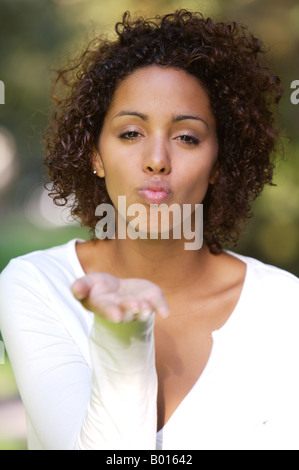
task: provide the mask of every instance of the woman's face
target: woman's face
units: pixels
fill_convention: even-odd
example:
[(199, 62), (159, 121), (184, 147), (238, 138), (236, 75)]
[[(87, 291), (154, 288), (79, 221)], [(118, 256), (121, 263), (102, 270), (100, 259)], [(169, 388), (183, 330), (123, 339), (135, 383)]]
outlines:
[(161, 67), (153, 65), (139, 69), (122, 81), (116, 90), (109, 110), (106, 115), (99, 141), (99, 154), (94, 163), (98, 176), (104, 177), (108, 193), (115, 207), (117, 207), (118, 196), (126, 196), (127, 205), (138, 203), (147, 205), (164, 203), (171, 204), (176, 203), (180, 205), (202, 203), (209, 184), (213, 179), (218, 150), (215, 120), (209, 105), (209, 97), (196, 78), (181, 70)]

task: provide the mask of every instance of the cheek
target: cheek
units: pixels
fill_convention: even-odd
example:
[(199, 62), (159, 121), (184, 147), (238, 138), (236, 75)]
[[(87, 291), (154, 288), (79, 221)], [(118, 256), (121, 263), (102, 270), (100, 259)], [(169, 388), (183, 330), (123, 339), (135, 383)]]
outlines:
[(209, 185), (211, 176), (215, 168), (218, 156), (218, 146), (216, 141), (213, 145), (209, 145), (206, 150), (203, 148), (202, 152), (198, 155), (197, 164), (198, 165), (194, 165), (194, 175), (198, 181), (202, 184), (208, 186)]
[(210, 160), (214, 162), (212, 164), (209, 160), (208, 164), (201, 156), (199, 159), (194, 159), (194, 161), (182, 166), (178, 173), (179, 179), (181, 182), (181, 189), (185, 194), (184, 198), (189, 201), (200, 203), (202, 202), (209, 186), (211, 173), (215, 163), (216, 159)]
[(126, 164), (122, 164), (120, 156), (115, 159), (111, 157), (108, 162), (104, 160), (105, 166), (105, 178), (106, 188), (110, 198), (115, 206), (117, 202), (117, 198), (122, 195), (126, 195), (128, 188), (128, 182), (131, 178), (131, 174), (130, 170)]
[(214, 165), (209, 163), (205, 162), (203, 158), (199, 157), (198, 159), (195, 159), (191, 162), (182, 166), (180, 173), (182, 181), (184, 180), (189, 183), (190, 187), (196, 186), (196, 182), (202, 185), (208, 184), (211, 172)]

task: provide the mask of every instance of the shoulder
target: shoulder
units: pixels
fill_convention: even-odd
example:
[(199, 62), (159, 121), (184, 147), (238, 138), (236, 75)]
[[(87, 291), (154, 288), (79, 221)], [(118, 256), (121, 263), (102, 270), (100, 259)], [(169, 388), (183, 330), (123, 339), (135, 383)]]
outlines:
[(267, 335), (270, 329), (278, 333), (284, 331), (287, 336), (291, 330), (299, 335), (299, 279), (294, 275), (283, 269), (262, 262), (256, 259), (245, 256), (232, 253), (244, 262), (247, 266), (247, 272), (240, 301), (240, 305), (249, 323), (263, 330)]
[(56, 246), (43, 250), (35, 251), (12, 259), (0, 274), (0, 285), (7, 282), (11, 282), (20, 280), (26, 283), (30, 280), (36, 280), (35, 281), (43, 279), (51, 280), (69, 280), (77, 275), (81, 275), (80, 265), (76, 255), (75, 247), (77, 239), (74, 239), (62, 245)]
[(275, 266), (261, 262), (261, 261), (254, 258), (230, 252), (230, 254), (238, 258), (247, 265), (247, 275), (252, 286), (256, 288), (260, 286), (261, 289), (271, 289), (273, 294), (281, 292), (292, 292), (298, 296), (299, 294), (299, 278), (287, 271)]
[(81, 268), (75, 250), (76, 239), (65, 244), (44, 250), (37, 251), (12, 259), (0, 275), (0, 328), (5, 330), (6, 338), (10, 331), (14, 333), (22, 327), (25, 332), (30, 324), (34, 331), (44, 327), (49, 329), (49, 324), (56, 325), (54, 329), (61, 324), (66, 329), (72, 333), (74, 337), (82, 336), (81, 330), (88, 331), (92, 317), (74, 297), (71, 290), (71, 286), (75, 279), (81, 276)]
[[(73, 298), (70, 288), (75, 279), (82, 276), (79, 263), (75, 249), (76, 240), (71, 240), (69, 243), (43, 250), (35, 251), (19, 257), (12, 259), (0, 275), (0, 323), (2, 323), (4, 317), (18, 316), (18, 312), (24, 312), (28, 308), (32, 313), (35, 308), (35, 318), (40, 314), (37, 312), (45, 312), (48, 308), (52, 311), (65, 311), (68, 304), (74, 309)], [(62, 307), (58, 309), (59, 302), (63, 303)]]

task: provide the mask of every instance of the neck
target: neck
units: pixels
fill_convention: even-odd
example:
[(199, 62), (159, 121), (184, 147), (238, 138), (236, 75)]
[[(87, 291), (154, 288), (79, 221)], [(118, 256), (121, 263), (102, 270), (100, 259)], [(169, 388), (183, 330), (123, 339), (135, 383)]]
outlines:
[(179, 289), (181, 290), (188, 287), (192, 287), (192, 283), (200, 281), (201, 276), (205, 275), (211, 255), (205, 243), (199, 250), (186, 250), (184, 244), (185, 240), (144, 240), (140, 239), (134, 240), (127, 239), (125, 240), (115, 239), (109, 242), (114, 253), (113, 259), (117, 259), (117, 270), (120, 277), (127, 277), (147, 279), (161, 287), (166, 294), (174, 293)]
[(194, 270), (204, 270), (205, 261), (209, 252), (206, 247), (202, 245), (202, 229), (203, 225), (201, 204), (192, 205), (188, 204), (182, 208), (178, 205), (152, 205), (148, 208), (138, 206), (138, 214), (136, 218), (136, 207), (134, 219), (128, 217), (126, 206), (122, 206), (121, 200), (116, 211), (115, 226), (115, 232), (116, 236), (112, 244), (115, 250), (113, 258), (118, 260), (117, 271), (121, 270), (123, 277), (137, 277), (147, 279), (158, 284), (166, 290), (174, 290), (183, 285), (189, 285), (193, 276), (194, 280)]

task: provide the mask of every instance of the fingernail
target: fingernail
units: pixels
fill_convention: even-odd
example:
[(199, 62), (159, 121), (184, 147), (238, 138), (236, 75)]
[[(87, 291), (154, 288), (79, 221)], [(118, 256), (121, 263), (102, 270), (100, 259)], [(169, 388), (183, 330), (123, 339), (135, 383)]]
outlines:
[(140, 321), (144, 321), (148, 320), (151, 314), (154, 314), (154, 311), (150, 309), (145, 310), (141, 311), (139, 315), (138, 314), (138, 318)]
[(120, 323), (122, 322), (122, 318), (121, 314), (117, 313), (114, 313), (111, 317), (111, 321), (115, 323)]
[(76, 293), (73, 289), (72, 293), (73, 291), (73, 294), (77, 300), (82, 301), (85, 297), (85, 296), (77, 292)]
[(136, 319), (134, 318), (139, 314), (139, 310), (137, 309), (129, 309), (125, 311), (123, 315), (123, 322), (130, 322)]

